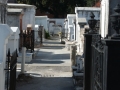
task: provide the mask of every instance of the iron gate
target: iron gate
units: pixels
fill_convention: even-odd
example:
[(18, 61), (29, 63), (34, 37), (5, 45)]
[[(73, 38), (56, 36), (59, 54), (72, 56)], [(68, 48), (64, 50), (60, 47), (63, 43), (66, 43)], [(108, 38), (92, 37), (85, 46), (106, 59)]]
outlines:
[(16, 66), (17, 62), (17, 56), (18, 58), (17, 50), (13, 52), (12, 57), (10, 54), (10, 50), (8, 50), (8, 52), (6, 64), (6, 70), (5, 68), (6, 72), (6, 78), (5, 82), (6, 90), (16, 90), (16, 72), (17, 64)]
[(92, 86), (91, 84), (91, 90), (106, 90), (105, 88), (106, 80), (107, 82), (106, 77), (107, 72), (106, 69), (107, 71), (106, 66), (107, 66), (106, 62), (107, 58), (106, 60), (107, 56), (107, 46), (106, 46), (104, 41), (101, 40), (101, 36), (99, 35), (93, 35), (92, 38), (92, 67), (91, 71), (92, 69), (91, 73), (92, 71), (91, 75), (92, 73), (91, 78), (91, 82)]
[(28, 49), (26, 50), (30, 49), (32, 53), (34, 50), (34, 30), (28, 31), (30, 30), (25, 30), (23, 34), (23, 46), (24, 46)]

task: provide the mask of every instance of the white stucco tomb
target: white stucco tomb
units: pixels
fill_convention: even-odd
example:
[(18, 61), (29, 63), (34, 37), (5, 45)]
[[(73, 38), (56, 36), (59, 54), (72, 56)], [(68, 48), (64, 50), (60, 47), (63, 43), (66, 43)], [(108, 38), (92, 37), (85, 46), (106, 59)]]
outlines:
[(90, 18), (90, 13), (93, 12), (95, 16), (96, 21), (97, 20), (100, 20), (100, 8), (96, 7), (75, 7), (76, 19), (76, 40), (77, 44), (76, 42), (77, 48), (77, 53), (78, 53), (82, 54), (83, 52), (83, 46), (81, 45), (83, 45), (82, 41), (85, 41), (80, 39), (84, 39), (80, 36), (83, 36), (81, 35), (85, 33), (83, 32), (84, 28), (84, 24), (85, 26)]
[(7, 12), (7, 24), (11, 27), (19, 27), (17, 28), (22, 29), (20, 26), (21, 20), (21, 16), (24, 14), (23, 9), (17, 9), (11, 8), (9, 9), (8, 7)]
[(84, 44), (84, 38), (83, 33), (84, 35), (85, 30), (84, 26), (87, 25), (87, 21), (86, 18), (79, 18), (78, 17), (77, 22), (79, 26), (77, 27), (79, 28), (78, 31), (80, 31), (76, 34), (80, 37), (77, 38), (80, 39), (76, 42), (78, 42), (77, 45), (78, 43), (77, 47), (78, 47), (77, 51), (81, 53), (79, 54), (83, 54)]
[(101, 12), (100, 25), (100, 33), (103, 38), (105, 38), (107, 35), (110, 36), (114, 33), (114, 31), (112, 27), (110, 19), (110, 14), (111, 16), (114, 12), (115, 13), (113, 9), (114, 9), (114, 7), (118, 4), (120, 4), (120, 0), (101, 0)]
[(68, 35), (68, 22), (67, 17), (64, 22), (65, 34), (66, 39)]
[(28, 23), (29, 24), (33, 25), (32, 26), (33, 31), (35, 28), (35, 11), (36, 7), (34, 5), (22, 4), (18, 4), (8, 3), (7, 5), (10, 10), (11, 8), (14, 9), (22, 9), (24, 13), (22, 17), (21, 16), (22, 20), (22, 26), (21, 24), (22, 30), (26, 30), (27, 28)]
[(43, 25), (44, 28), (47, 32), (48, 30), (48, 26), (47, 22), (48, 18), (47, 16), (35, 16), (35, 25), (40, 25), (38, 26)]
[[(67, 14), (68, 26), (68, 39), (70, 42), (72, 38), (71, 37), (74, 37), (74, 27), (73, 20), (75, 19), (76, 15), (74, 14)], [(73, 36), (71, 36), (71, 35), (72, 35)], [(73, 38), (73, 40), (74, 40), (74, 39)]]
[(0, 90), (5, 90), (5, 70), (3, 70), (7, 67), (5, 66), (6, 64), (6, 52), (7, 54), (6, 50), (7, 52), (6, 45), (8, 43), (8, 39), (11, 35), (13, 33), (11, 29), (10, 29), (8, 25), (4, 24), (0, 24), (0, 32), (1, 30), (0, 37), (0, 42), (1, 40), (0, 47)]
[(35, 25), (35, 42), (39, 41), (39, 34), (38, 36), (39, 25)]
[(74, 30), (73, 25), (69, 25), (68, 32), (68, 39), (69, 41), (73, 41), (74, 39)]
[[(62, 33), (62, 27), (57, 26), (59, 25), (54, 25), (52, 26), (53, 30), (53, 34), (57, 35), (58, 33), (58, 36), (61, 31)], [(52, 30), (51, 29), (51, 31), (52, 31)]]
[(74, 34), (73, 38), (74, 37), (73, 39), (75, 42), (76, 38), (76, 18), (72, 20), (73, 26), (73, 31), (74, 29), (73, 34), (74, 32), (73, 36)]
[(13, 33), (9, 38), (8, 40), (7, 49), (11, 48), (10, 49), (11, 53), (11, 56), (13, 52), (17, 49), (17, 50), (19, 54), (19, 47), (18, 49), (19, 45), (19, 37), (20, 31), (18, 27), (11, 27), (11, 29)]
[(54, 29), (55, 31), (54, 26), (55, 25), (60, 25), (61, 26), (61, 30), (65, 29), (64, 28), (64, 20), (66, 19), (63, 18), (59, 19), (53, 18), (49, 18), (48, 21), (48, 31), (51, 33), (55, 32), (52, 30)]

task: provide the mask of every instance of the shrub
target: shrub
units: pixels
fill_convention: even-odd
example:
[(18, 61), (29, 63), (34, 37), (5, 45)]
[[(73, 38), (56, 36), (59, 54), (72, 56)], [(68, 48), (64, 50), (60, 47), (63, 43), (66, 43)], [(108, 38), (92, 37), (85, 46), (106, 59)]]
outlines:
[(45, 37), (46, 39), (50, 38), (49, 32), (45, 30), (44, 29), (45, 33)]

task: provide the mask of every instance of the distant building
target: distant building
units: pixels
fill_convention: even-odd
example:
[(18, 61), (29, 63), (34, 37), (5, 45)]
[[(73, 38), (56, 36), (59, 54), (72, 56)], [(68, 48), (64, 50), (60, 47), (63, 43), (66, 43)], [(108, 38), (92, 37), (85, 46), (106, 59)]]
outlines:
[(8, 0), (8, 3), (17, 3), (17, 0)]

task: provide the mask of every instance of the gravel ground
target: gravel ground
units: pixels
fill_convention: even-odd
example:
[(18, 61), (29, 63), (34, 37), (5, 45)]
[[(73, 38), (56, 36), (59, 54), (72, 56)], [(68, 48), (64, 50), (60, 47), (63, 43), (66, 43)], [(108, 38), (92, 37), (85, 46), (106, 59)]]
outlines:
[[(61, 43), (57, 40), (46, 40), (43, 46), (38, 53), (35, 59), (34, 59), (29, 63), (25, 65), (26, 75), (20, 76), (19, 77), (17, 81), (17, 89), (15, 90), (74, 90), (74, 87), (72, 77), (72, 73), (70, 69), (71, 62), (70, 61), (70, 52), (65, 49), (64, 45), (60, 44)], [(18, 64), (18, 70), (20, 70), (20, 64)]]

